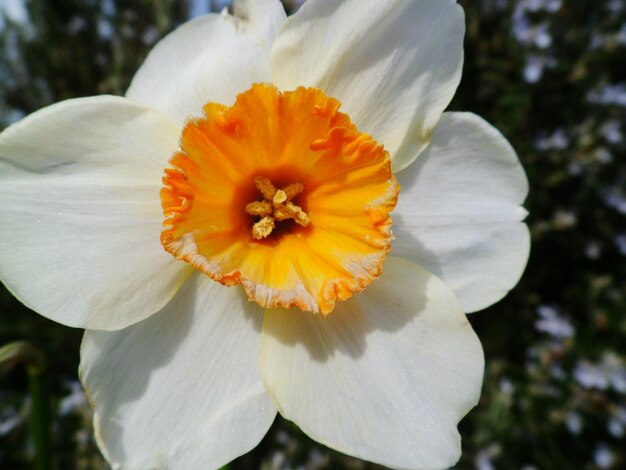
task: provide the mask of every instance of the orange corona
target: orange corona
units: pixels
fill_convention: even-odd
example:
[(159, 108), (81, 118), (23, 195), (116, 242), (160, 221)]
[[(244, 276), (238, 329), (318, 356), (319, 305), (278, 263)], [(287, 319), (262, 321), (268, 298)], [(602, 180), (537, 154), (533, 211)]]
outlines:
[(224, 285), (242, 284), (249, 298), (264, 307), (298, 307), (303, 310), (326, 315), (332, 311), (336, 301), (344, 300), (364, 288), (380, 275), (383, 261), (391, 246), (391, 212), (396, 205), (399, 187), (391, 172), (390, 156), (371, 136), (359, 132), (346, 114), (339, 112), (340, 103), (314, 87), (280, 93), (273, 85), (257, 84), (238, 96), (232, 108), (210, 102), (204, 108), (205, 116), (188, 122), (182, 133), (179, 152), (173, 156), (165, 173), (161, 198), (165, 219), (161, 241), (166, 250)]

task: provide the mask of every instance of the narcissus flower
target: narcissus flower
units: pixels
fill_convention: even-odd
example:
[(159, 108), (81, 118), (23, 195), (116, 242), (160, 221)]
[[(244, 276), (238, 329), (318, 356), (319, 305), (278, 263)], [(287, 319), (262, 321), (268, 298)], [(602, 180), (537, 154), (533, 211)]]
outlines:
[(81, 352), (81, 379), (95, 410), (95, 429), (100, 448), (113, 467), (134, 468), (216, 468), (256, 446), (279, 411), (315, 440), (348, 454), (396, 468), (436, 468), (454, 465), (461, 453), (457, 422), (477, 403), (483, 376), (483, 351), (464, 314), (497, 302), (518, 280), (528, 257), (529, 241), (522, 205), (528, 184), (514, 151), (498, 131), (472, 113), (443, 113), (459, 83), (463, 58), (464, 13), (454, 0), (310, 0), (289, 19), (277, 0), (243, 0), (235, 3), (234, 14), (208, 15), (185, 24), (158, 43), (136, 75), (125, 97), (102, 96), (64, 101), (33, 114), (0, 134), (0, 277), (9, 290), (34, 311), (64, 324), (87, 329)]

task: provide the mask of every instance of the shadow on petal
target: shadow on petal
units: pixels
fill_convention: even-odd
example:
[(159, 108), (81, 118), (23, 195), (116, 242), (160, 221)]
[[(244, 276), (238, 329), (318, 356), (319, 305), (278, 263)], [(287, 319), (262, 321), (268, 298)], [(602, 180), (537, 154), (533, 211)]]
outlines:
[[(200, 376), (196, 380), (214, 382), (220, 378), (205, 375), (237, 352), (239, 338), (233, 338), (228, 349), (208, 357), (205, 350), (210, 349), (213, 337), (231, 320), (237, 322), (236, 311), (245, 312), (243, 325), (260, 333), (262, 322), (262, 309), (251, 307), (242, 289), (222, 286), (198, 272), (193, 274), (167, 306), (149, 318), (117, 332), (87, 331), (82, 344), (80, 375), (86, 393), (95, 412), (94, 425), (98, 443), (110, 462), (132, 462), (140, 450), (126, 448), (127, 443), (136, 440), (130, 434), (149, 427), (147, 423), (160, 421), (159, 415), (163, 413), (174, 416), (179, 415), (184, 420), (190, 409), (202, 407), (180, 399), (181, 388), (190, 386), (189, 379), (196, 371)], [(141, 403), (151, 396), (157, 397), (162, 404)], [(242, 330), (241, 336), (245, 338), (251, 336)], [(219, 294), (224, 294), (227, 300), (222, 299)], [(146, 436), (145, 442), (153, 441)]]
[(421, 314), (427, 303), (426, 286), (423, 280), (407, 279), (400, 270), (396, 269), (397, 259), (387, 258), (381, 277), (363, 291), (346, 301), (337, 303), (336, 308), (325, 318), (295, 309), (272, 309), (267, 311), (264, 320), (264, 332), (291, 348), (301, 345), (306, 348), (312, 360), (324, 363), (337, 354), (357, 359), (365, 353), (368, 335), (375, 331), (395, 332), (400, 330)]

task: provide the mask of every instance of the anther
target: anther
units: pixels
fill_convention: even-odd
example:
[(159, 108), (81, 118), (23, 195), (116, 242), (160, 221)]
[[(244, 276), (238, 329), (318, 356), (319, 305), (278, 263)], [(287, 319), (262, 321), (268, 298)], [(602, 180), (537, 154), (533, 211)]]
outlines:
[(256, 186), (262, 194), (265, 199), (271, 202), (277, 190), (268, 178), (260, 176), (255, 177), (255, 184)]
[(269, 236), (275, 227), (275, 223), (274, 218), (270, 216), (266, 216), (259, 221), (254, 224), (252, 230), (252, 234), (255, 238), (260, 239), (267, 238), (265, 237)]
[(271, 216), (273, 211), (273, 205), (268, 201), (255, 201), (247, 204), (244, 211), (251, 215), (263, 217), (267, 216)]
[(261, 217), (252, 227), (252, 234), (254, 238), (259, 239), (267, 238), (274, 230), (276, 221), (281, 221), (292, 219), (298, 224), (305, 227), (309, 224), (310, 220), (307, 214), (298, 206), (292, 202), (292, 199), (304, 190), (304, 186), (300, 183), (293, 183), (282, 189), (277, 189), (267, 177), (257, 176), (254, 181), (257, 188), (261, 193), (265, 200), (248, 203), (245, 207), (245, 212), (251, 215)]

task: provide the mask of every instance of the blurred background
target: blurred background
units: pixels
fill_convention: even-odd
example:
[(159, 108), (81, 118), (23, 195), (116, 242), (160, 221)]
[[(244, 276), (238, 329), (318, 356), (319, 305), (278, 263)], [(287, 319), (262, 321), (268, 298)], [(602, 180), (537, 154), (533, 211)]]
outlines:
[[(487, 366), (481, 403), (460, 423), (464, 451), (458, 469), (626, 469), (626, 59), (626, 0), (460, 0), (466, 11), (467, 30), (463, 79), (450, 109), (477, 112), (503, 132), (517, 151), (529, 177), (531, 190), (527, 203), (532, 240), (531, 258), (521, 282), (503, 301), (469, 317), (484, 346)], [(228, 6), (229, 2), (202, 0), (0, 0), (0, 130), (39, 108), (64, 99), (106, 93), (122, 95), (146, 54), (160, 38), (187, 19)], [(0, 346), (16, 340), (26, 340), (43, 352), (47, 360), (47, 385), (52, 401), (52, 453), (56, 469), (96, 469), (107, 468), (93, 440), (90, 411), (76, 377), (82, 331), (60, 326), (26, 309), (0, 286)], [(280, 416), (258, 448), (228, 465), (229, 469), (365, 469), (378, 467), (336, 453), (312, 441)], [(28, 425), (32, 407), (27, 376), (22, 366), (0, 369), (0, 469), (32, 468), (34, 445)], [(287, 12), (294, 12), (301, 1), (284, 2)]]

